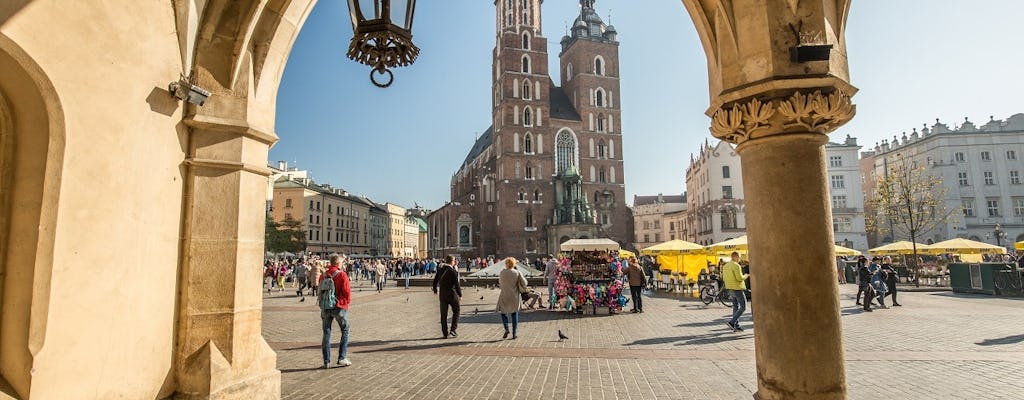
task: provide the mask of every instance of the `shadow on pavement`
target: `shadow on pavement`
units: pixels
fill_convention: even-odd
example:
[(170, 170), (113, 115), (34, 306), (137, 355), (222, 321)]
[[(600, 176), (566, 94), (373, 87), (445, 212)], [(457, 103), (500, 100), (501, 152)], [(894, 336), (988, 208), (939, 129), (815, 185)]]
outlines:
[(393, 352), (408, 351), (412, 351), (463, 346), (476, 343), (493, 343), (491, 342), (459, 341), (444, 341), (446, 342), (439, 343), (433, 342), (433, 343), (417, 345), (403, 345), (371, 349), (359, 351), (359, 353)]
[(1006, 345), (1019, 343), (1024, 342), (1024, 335), (1017, 335), (1013, 336), (1009, 336), (1001, 338), (991, 339), (986, 339), (980, 342), (974, 343), (977, 345), (985, 346), (1002, 345)]
[[(600, 313), (596, 315), (567, 313), (563, 311), (555, 311), (531, 310), (526, 312), (520, 311), (519, 318), (519, 323), (530, 322), (536, 322), (569, 319), (617, 316), (620, 314), (614, 314)], [(482, 310), (478, 312), (474, 310), (464, 311), (460, 314), (459, 324), (501, 324), (501, 319), (500, 314), (495, 313), (492, 306), (486, 312)], [(623, 314), (629, 314), (628, 311)]]

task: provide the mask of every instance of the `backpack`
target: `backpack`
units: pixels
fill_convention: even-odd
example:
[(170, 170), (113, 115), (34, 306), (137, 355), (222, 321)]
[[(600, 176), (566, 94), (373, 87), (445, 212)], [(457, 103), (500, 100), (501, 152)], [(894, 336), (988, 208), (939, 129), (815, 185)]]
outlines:
[(318, 302), (321, 310), (327, 310), (337, 308), (337, 298), (335, 292), (334, 278), (342, 271), (338, 270), (333, 275), (327, 276), (322, 280), (318, 286)]

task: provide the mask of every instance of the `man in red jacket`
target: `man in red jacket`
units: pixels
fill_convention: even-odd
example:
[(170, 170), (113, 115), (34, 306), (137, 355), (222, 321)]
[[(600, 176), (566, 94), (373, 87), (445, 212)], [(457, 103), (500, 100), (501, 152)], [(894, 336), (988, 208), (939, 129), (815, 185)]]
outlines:
[(333, 279), (337, 301), (334, 308), (321, 311), (323, 331), (322, 344), (323, 358), (324, 362), (323, 367), (326, 369), (330, 367), (330, 341), (333, 322), (336, 320), (341, 330), (341, 339), (337, 366), (344, 367), (352, 365), (347, 356), (347, 350), (350, 328), (347, 317), (347, 313), (351, 298), (351, 292), (349, 279), (345, 270), (340, 268), (341, 256), (335, 255), (330, 258), (329, 268), (323, 273), (317, 283), (318, 288), (323, 279)]

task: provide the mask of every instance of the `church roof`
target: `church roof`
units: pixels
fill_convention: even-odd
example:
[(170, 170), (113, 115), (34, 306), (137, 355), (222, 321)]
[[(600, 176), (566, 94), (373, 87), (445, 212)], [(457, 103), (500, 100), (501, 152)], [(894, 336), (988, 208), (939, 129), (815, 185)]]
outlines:
[(563, 120), (582, 121), (582, 119), (569, 97), (562, 88), (551, 85), (549, 95), (548, 97), (550, 106), (550, 118)]
[(646, 196), (634, 195), (634, 206), (638, 206), (659, 203), (686, 203), (686, 195), (685, 193), (681, 195), (658, 195)]
[(493, 124), (477, 139), (463, 163), (462, 166), (466, 165), (473, 161), (477, 157), (489, 146), (493, 143)]

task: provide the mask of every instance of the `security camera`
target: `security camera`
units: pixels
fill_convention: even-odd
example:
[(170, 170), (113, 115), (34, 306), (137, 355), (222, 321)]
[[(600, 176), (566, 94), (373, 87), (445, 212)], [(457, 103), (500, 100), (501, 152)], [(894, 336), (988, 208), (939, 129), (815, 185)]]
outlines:
[(202, 107), (211, 94), (210, 92), (190, 83), (183, 78), (178, 81), (169, 83), (168, 91), (176, 98), (180, 100), (184, 100), (188, 102)]

